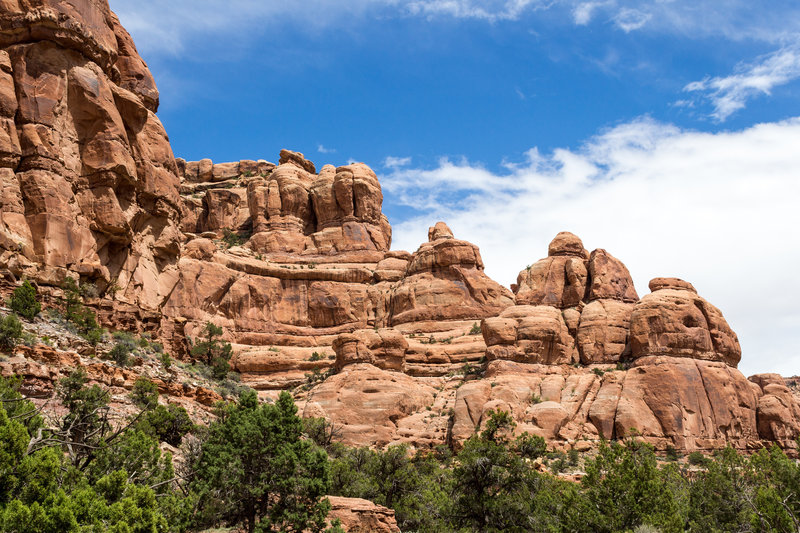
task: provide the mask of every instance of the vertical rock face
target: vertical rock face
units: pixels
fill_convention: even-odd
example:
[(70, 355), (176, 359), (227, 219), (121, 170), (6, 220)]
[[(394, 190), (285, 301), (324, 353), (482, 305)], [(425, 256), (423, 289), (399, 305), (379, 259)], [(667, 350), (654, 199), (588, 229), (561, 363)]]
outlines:
[(7, 1), (0, 10), (0, 175), (3, 184), (0, 209), (0, 246), (7, 251), (0, 256), (2, 266), (45, 282), (59, 282), (69, 271), (97, 283), (101, 287), (117, 285), (120, 297), (147, 309), (156, 309), (170, 288), (169, 274), (177, 260), (181, 237), (176, 225), (180, 210), (177, 169), (166, 133), (155, 115), (159, 91), (129, 36), (104, 1)]

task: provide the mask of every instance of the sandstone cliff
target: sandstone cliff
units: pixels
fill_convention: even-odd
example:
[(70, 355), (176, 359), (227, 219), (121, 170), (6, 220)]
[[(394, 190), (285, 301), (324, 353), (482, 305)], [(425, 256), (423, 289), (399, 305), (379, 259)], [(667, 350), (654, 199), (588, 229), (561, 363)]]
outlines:
[(179, 217), (181, 206), (177, 168), (166, 133), (156, 115), (159, 95), (151, 75), (131, 39), (105, 1), (75, 0), (14, 0), (0, 4), (0, 230), (0, 266), (17, 276), (26, 276), (45, 284), (59, 284), (69, 271), (95, 283), (102, 289), (113, 288), (121, 299), (146, 309), (155, 309), (174, 284), (172, 280), (180, 250)]
[[(665, 277), (651, 281), (649, 293), (640, 299), (625, 264), (602, 248), (589, 253), (576, 235), (561, 232), (550, 245), (547, 256), (521, 272), (511, 291), (486, 276), (478, 246), (460, 239), (442, 222), (431, 227), (428, 237), (413, 253), (391, 250), (391, 226), (382, 211), (383, 194), (377, 175), (363, 163), (318, 168), (301, 153), (281, 150), (277, 164), (255, 159), (228, 163), (174, 159), (166, 132), (156, 116), (159, 95), (148, 69), (105, 0), (24, 0), (0, 2), (0, 270), (7, 290), (25, 276), (54, 296), (66, 275), (96, 284), (100, 296), (93, 302), (109, 327), (148, 330), (162, 339), (173, 354), (188, 358), (187, 343), (209, 321), (221, 326), (236, 350), (232, 362), (245, 383), (267, 397), (282, 389), (294, 389), (305, 415), (331, 418), (347, 443), (380, 446), (401, 441), (420, 447), (460, 443), (480, 428), (492, 408), (510, 411), (519, 431), (536, 432), (558, 448), (589, 448), (599, 441), (637, 433), (661, 449), (708, 450), (729, 444), (747, 450), (771, 441), (791, 449), (800, 429), (800, 406), (780, 376), (762, 375), (746, 379), (736, 368), (742, 354), (737, 338), (721, 313), (685, 281)], [(43, 349), (19, 353), (0, 368), (39, 381), (56, 380), (63, 366), (92, 364), (77, 356)], [(133, 375), (101, 376), (97, 378), (124, 387)], [(213, 395), (195, 388), (179, 394), (208, 402)]]

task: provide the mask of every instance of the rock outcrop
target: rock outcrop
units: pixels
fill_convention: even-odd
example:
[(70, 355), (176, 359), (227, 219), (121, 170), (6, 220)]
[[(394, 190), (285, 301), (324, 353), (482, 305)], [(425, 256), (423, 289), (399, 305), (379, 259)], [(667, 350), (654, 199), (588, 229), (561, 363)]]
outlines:
[[(736, 368), (742, 355), (737, 337), (718, 309), (699, 296), (690, 283), (669, 277), (652, 280), (649, 294), (640, 299), (625, 265), (602, 248), (589, 253), (575, 234), (560, 232), (549, 245), (547, 256), (521, 272), (511, 291), (487, 277), (477, 245), (456, 238), (443, 221), (429, 228), (428, 239), (413, 253), (391, 249), (392, 228), (382, 211), (383, 193), (377, 176), (365, 163), (318, 167), (299, 152), (281, 150), (277, 165), (262, 159), (223, 163), (174, 159), (166, 132), (156, 116), (159, 91), (132, 41), (104, 0), (22, 0), (3, 3), (0, 18), (0, 287), (6, 293), (24, 276), (53, 291), (68, 275), (96, 285), (100, 294), (92, 302), (106, 326), (151, 331), (177, 356), (190, 358), (187, 339), (195, 339), (208, 321), (222, 327), (235, 352), (232, 363), (244, 382), (267, 397), (292, 388), (305, 415), (332, 419), (346, 443), (379, 446), (402, 441), (418, 448), (460, 443), (484, 425), (491, 410), (509, 410), (521, 431), (537, 433), (559, 448), (589, 448), (599, 441), (637, 434), (662, 449), (709, 450), (729, 444), (746, 450), (770, 441), (791, 449), (800, 430), (800, 411), (794, 391), (777, 375), (759, 375), (747, 380)], [(81, 359), (40, 350), (19, 352), (0, 366), (3, 373), (21, 373), (32, 387), (45, 386), (60, 374), (46, 365), (91, 365), (99, 381), (124, 386), (134, 377)], [(173, 391), (204, 405), (216, 398), (212, 390)], [(394, 528), (381, 510), (367, 528)]]
[(0, 267), (45, 283), (59, 283), (69, 273), (94, 282), (101, 288), (113, 287), (119, 298), (147, 309), (157, 309), (170, 289), (182, 237), (176, 223), (180, 208), (177, 169), (166, 132), (156, 116), (159, 95), (152, 77), (129, 36), (105, 2), (48, 0), (5, 3), (0, 11), (0, 217)]
[(394, 511), (364, 499), (329, 496), (328, 499), (331, 504), (331, 510), (329, 514), (329, 519), (339, 519), (343, 529), (349, 533), (399, 533), (400, 531), (396, 523)]

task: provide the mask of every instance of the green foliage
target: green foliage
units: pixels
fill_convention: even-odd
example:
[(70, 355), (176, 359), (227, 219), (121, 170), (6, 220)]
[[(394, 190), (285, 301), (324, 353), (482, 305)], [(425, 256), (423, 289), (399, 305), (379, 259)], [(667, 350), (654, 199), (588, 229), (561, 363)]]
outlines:
[(687, 456), (687, 460), (689, 464), (696, 466), (705, 466), (709, 460), (701, 452), (697, 451), (693, 451)]
[(680, 459), (680, 454), (675, 447), (671, 445), (667, 445), (665, 452), (665, 456), (668, 461), (676, 461)]
[(160, 360), (162, 364), (165, 369), (169, 369), (171, 367), (172, 363), (172, 359), (168, 353), (164, 352), (160, 354)]
[(72, 277), (67, 277), (62, 285), (63, 294), (64, 318), (73, 324), (79, 334), (85, 338), (91, 345), (97, 345), (102, 338), (103, 332), (97, 321), (96, 314), (90, 309), (83, 304), (84, 295), (92, 292), (88, 285), (80, 286)]
[(557, 474), (561, 473), (565, 471), (569, 465), (568, 457), (564, 452), (560, 451), (553, 451), (547, 455), (549, 462), (548, 466), (550, 470), (553, 474)]
[(516, 423), (509, 412), (500, 410), (491, 410), (487, 413), (489, 417), (486, 426), (481, 436), (484, 440), (488, 440), (494, 442), (507, 442), (509, 434), (513, 433)]
[(597, 457), (586, 462), (586, 475), (581, 482), (583, 496), (581, 516), (596, 532), (615, 532), (629, 530), (643, 524), (655, 526), (665, 533), (682, 531), (689, 514), (689, 493), (687, 483), (673, 463), (659, 469), (654, 451), (649, 445), (630, 439), (623, 444), (615, 443), (608, 445), (602, 442)]
[(202, 331), (203, 336), (202, 340), (196, 341), (191, 350), (192, 355), (199, 358), (212, 369), (212, 374), (215, 379), (219, 380), (223, 379), (227, 376), (229, 369), (229, 361), (232, 355), (232, 347), (230, 343), (224, 342), (219, 338), (223, 333), (223, 329), (208, 321)]
[(448, 497), (444, 487), (449, 479), (449, 470), (443, 469), (434, 454), (418, 453), (412, 457), (406, 445), (391, 446), (382, 451), (365, 448), (349, 448), (336, 443), (330, 447), (331, 461), (331, 494), (369, 499), (381, 505), (387, 505), (395, 510), (398, 523), (403, 531), (446, 531), (443, 514)]
[[(580, 463), (577, 451), (547, 453), (545, 439), (524, 433), (512, 440), (514, 422), (509, 413), (490, 411), (484, 431), (466, 440), (455, 456), (447, 447), (411, 452), (404, 444), (380, 450), (347, 447), (336, 442), (337, 427), (322, 419), (299, 420), (292, 398), (284, 392), (274, 404), (259, 404), (255, 391), (242, 392), (238, 403), (221, 405), (210, 428), (192, 428), (186, 412), (177, 406), (153, 405), (154, 389), (141, 379), (135, 387), (136, 404), (149, 408), (128, 424), (111, 423), (107, 415), (109, 395), (97, 386), (88, 386), (85, 372), (77, 370), (59, 382), (57, 392), (66, 413), (57, 424), (47, 426), (35, 407), (19, 394), (19, 379), (0, 379), (0, 532), (39, 532), (81, 531), (144, 532), (194, 531), (219, 525), (246, 526), (248, 531), (322, 531), (329, 506), (324, 494), (366, 498), (394, 509), (402, 531), (436, 532), (443, 531), (629, 532), (652, 533), (797, 532), (800, 521), (800, 464), (775, 447), (744, 456), (729, 447), (703, 459), (704, 468), (683, 472), (675, 462), (660, 465), (651, 446), (632, 440), (601, 445), (596, 455), (584, 457), (586, 474), (579, 484), (537, 471), (531, 461), (546, 455), (554, 471)], [(159, 440), (182, 446), (184, 460), (176, 474), (170, 456), (159, 449)]]
[(326, 371), (322, 371), (318, 368), (314, 368), (310, 373), (305, 373), (306, 383), (302, 387), (303, 390), (307, 390), (311, 388), (315, 385), (319, 383), (323, 382), (329, 377), (335, 374), (336, 372), (335, 368), (330, 368)]
[(176, 447), (180, 446), (185, 435), (193, 430), (194, 426), (186, 410), (181, 406), (174, 404), (170, 404), (166, 406), (162, 405), (157, 405), (149, 411), (145, 413), (137, 425), (137, 428), (159, 441), (164, 442)]
[[(29, 402), (21, 398), (16, 390), (19, 381), (0, 379), (0, 513), (0, 531), (55, 533), (79, 531), (141, 532), (167, 532), (168, 523), (156, 497), (171, 490), (164, 481), (172, 476), (171, 457), (161, 455), (156, 442), (128, 432), (111, 444), (101, 439), (93, 449), (96, 459), (85, 472), (75, 469), (69, 462), (61, 447), (66, 435), (57, 428), (47, 430)], [(86, 391), (84, 379), (76, 373), (62, 383), (63, 397), (70, 410), (67, 419), (77, 421), (83, 417), (71, 409), (83, 410), (81, 391)], [(160, 483), (160, 488), (150, 488)]]
[(15, 347), (23, 336), (23, 330), (22, 325), (16, 315), (12, 313), (0, 319), (0, 349), (9, 350)]
[(523, 458), (534, 459), (544, 456), (547, 450), (547, 446), (546, 441), (542, 437), (525, 432), (516, 438), (513, 449), (517, 453)]
[(21, 378), (17, 377), (4, 378), (0, 376), (0, 405), (5, 411), (9, 418), (23, 424), (29, 434), (34, 434), (37, 430), (43, 426), (44, 422), (37, 409), (32, 402), (23, 398), (19, 391), (19, 387), (21, 383)]
[(598, 368), (594, 368), (593, 367), (592, 372), (599, 377), (601, 377), (605, 374), (605, 370)]
[(332, 447), (334, 442), (341, 436), (339, 428), (332, 422), (324, 418), (312, 418), (303, 419), (303, 434), (310, 439), (318, 446), (329, 452)]
[(291, 396), (283, 391), (276, 403), (259, 405), (255, 392), (249, 391), (241, 395), (238, 403), (224, 408), (218, 421), (211, 424), (196, 465), (192, 487), (200, 496), (201, 511), (198, 515), (199, 525), (216, 525), (220, 520), (230, 524), (245, 523), (248, 531), (269, 531), (316, 532), (325, 530), (325, 520), (331, 504), (324, 498), (330, 488), (327, 455), (302, 437), (302, 424)]
[(469, 332), (469, 335), (477, 335), (481, 334), (481, 329), (480, 325), (476, 322), (474, 322)]
[(319, 361), (325, 359), (325, 358), (324, 354), (319, 354), (321, 353), (314, 351), (316, 352), (313, 352), (309, 360), (309, 361), (314, 362)]
[(57, 388), (57, 395), (68, 412), (61, 421), (59, 430), (63, 441), (69, 443), (67, 450), (72, 464), (80, 469), (85, 469), (95, 456), (94, 449), (102, 445), (111, 430), (108, 405), (110, 398), (110, 394), (97, 385), (87, 386), (88, 378), (86, 372), (82, 368), (78, 368), (59, 381)]
[(248, 232), (235, 232), (227, 228), (223, 230), (223, 235), (222, 240), (228, 248), (236, 246), (240, 246), (245, 244), (251, 236)]
[(119, 366), (124, 368), (129, 365), (131, 355), (135, 349), (136, 346), (127, 341), (118, 341), (109, 352), (108, 357), (114, 361)]
[(155, 383), (143, 376), (139, 376), (136, 380), (130, 395), (132, 402), (138, 407), (143, 410), (153, 410), (158, 404), (158, 399), (159, 395), (158, 388)]
[(505, 531), (568, 531), (574, 528), (565, 527), (574, 490), (566, 483), (540, 473), (530, 467), (526, 460), (516, 453), (503, 442), (488, 438), (485, 431), (481, 436), (474, 436), (467, 440), (457, 457), (452, 472), (452, 479), (448, 486), (449, 498), (445, 514), (449, 522), (449, 530), (463, 530), (492, 532)]
[(10, 309), (18, 315), (29, 320), (33, 320), (37, 314), (41, 311), (41, 305), (37, 299), (37, 289), (26, 279), (21, 286), (15, 289), (9, 302)]

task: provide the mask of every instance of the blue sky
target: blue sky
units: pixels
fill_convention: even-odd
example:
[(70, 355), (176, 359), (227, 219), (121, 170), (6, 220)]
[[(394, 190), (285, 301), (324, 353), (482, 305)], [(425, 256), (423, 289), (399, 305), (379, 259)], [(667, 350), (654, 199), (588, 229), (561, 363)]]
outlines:
[(575, 231), (589, 248), (604, 247), (629, 265), (642, 296), (651, 277), (671, 274), (692, 281), (704, 297), (720, 307), (740, 336), (745, 353), (741, 367), (746, 374), (768, 370), (800, 375), (797, 266), (800, 259), (800, 98), (800, 4), (788, 1), (582, 0), (299, 0), (295, 2), (268, 0), (192, 1), (110, 0), (154, 74), (161, 90), (161, 116), (177, 156), (192, 160), (208, 156), (218, 162), (251, 158), (275, 160), (281, 147), (301, 151), (318, 165), (364, 161), (376, 170), (384, 187), (384, 208), (395, 230), (395, 247), (414, 250), (435, 220), (446, 219), (458, 236), (480, 245), (489, 275), (510, 284), (519, 270), (546, 254), (547, 241), (559, 230)]

